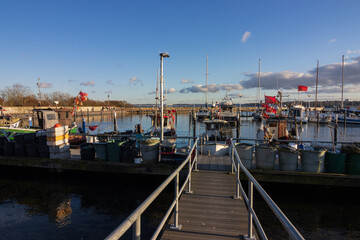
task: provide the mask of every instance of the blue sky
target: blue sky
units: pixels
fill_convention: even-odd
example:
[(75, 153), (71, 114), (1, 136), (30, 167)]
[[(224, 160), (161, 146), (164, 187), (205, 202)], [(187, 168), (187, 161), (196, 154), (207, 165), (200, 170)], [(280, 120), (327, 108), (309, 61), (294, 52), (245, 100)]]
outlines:
[(106, 100), (109, 93), (112, 100), (125, 100), (132, 103), (154, 103), (157, 74), (160, 52), (169, 52), (170, 58), (164, 60), (164, 76), (167, 92), (167, 103), (200, 103), (205, 101), (206, 54), (208, 58), (209, 102), (221, 100), (227, 92), (236, 103), (256, 101), (256, 87), (259, 57), (261, 60), (261, 94), (275, 95), (278, 88), (282, 88), (289, 99), (297, 99), (297, 85), (309, 85), (309, 92), (299, 94), (302, 99), (314, 98), (316, 61), (320, 61), (319, 82), (319, 99), (340, 99), (341, 69), (341, 56), (346, 55), (345, 78), (345, 97), (354, 100), (360, 100), (360, 1), (231, 1), (44, 1), (0, 0), (0, 89), (17, 84), (22, 84), (36, 93), (36, 83), (39, 76), (43, 92), (48, 93), (55, 91), (67, 92), (75, 96), (79, 90), (86, 91), (91, 99)]

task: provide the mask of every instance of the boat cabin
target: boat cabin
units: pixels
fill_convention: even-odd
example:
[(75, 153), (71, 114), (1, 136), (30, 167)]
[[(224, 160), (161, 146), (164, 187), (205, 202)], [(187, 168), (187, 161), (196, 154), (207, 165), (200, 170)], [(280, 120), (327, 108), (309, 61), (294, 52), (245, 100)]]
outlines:
[(290, 108), (290, 118), (294, 119), (296, 122), (300, 122), (307, 123), (308, 121), (308, 117), (305, 110), (305, 107), (301, 105), (295, 105)]
[(202, 121), (205, 125), (206, 133), (205, 133), (209, 141), (224, 141), (232, 137), (232, 128), (228, 121), (223, 120), (219, 119), (215, 119), (213, 120)]
[(37, 115), (38, 123), (38, 127), (42, 129), (45, 129), (53, 127), (54, 125), (58, 123), (63, 126), (70, 126), (72, 122), (71, 109), (53, 109), (50, 108), (46, 109), (33, 109), (33, 110)]

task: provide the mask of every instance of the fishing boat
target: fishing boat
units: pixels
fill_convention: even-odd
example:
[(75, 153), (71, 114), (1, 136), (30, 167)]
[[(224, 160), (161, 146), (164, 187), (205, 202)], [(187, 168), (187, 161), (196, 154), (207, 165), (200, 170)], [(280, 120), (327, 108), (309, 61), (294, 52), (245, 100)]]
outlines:
[[(360, 124), (360, 118), (357, 114), (353, 113), (344, 113), (337, 116), (337, 122), (340, 123), (345, 123), (346, 121), (346, 124)], [(332, 120), (336, 121), (336, 117)]]
[(236, 122), (237, 118), (237, 114), (234, 109), (234, 105), (231, 99), (226, 95), (226, 96), (220, 104), (219, 118), (223, 120), (230, 122), (228, 123), (232, 123)]
[(308, 116), (306, 114), (305, 107), (301, 105), (292, 105), (294, 106), (290, 107), (289, 116), (290, 119), (292, 119), (298, 123), (302, 122), (303, 123), (307, 123), (308, 121)]
[(211, 116), (211, 112), (207, 107), (207, 106), (200, 108), (198, 112), (196, 112), (196, 116), (198, 121), (208, 120)]
[(6, 110), (2, 107), (0, 105), (0, 127), (18, 128), (20, 125), (21, 119), (19, 118), (15, 118), (8, 114), (5, 115), (4, 113)]
[(200, 150), (203, 154), (207, 154), (209, 153), (212, 155), (227, 155), (229, 150), (229, 146), (230, 145), (226, 144), (226, 141), (231, 138), (232, 132), (232, 128), (229, 123), (228, 121), (220, 119), (212, 119), (214, 120), (209, 120), (202, 122), (205, 124), (205, 128), (206, 130), (204, 134), (202, 134), (203, 139), (205, 139), (205, 143), (201, 146)]
[(319, 112), (315, 113), (316, 112), (310, 112), (309, 116), (308, 117), (308, 121), (314, 123), (320, 122), (318, 123), (322, 124), (326, 124), (331, 123), (332, 119), (331, 115), (324, 113)]

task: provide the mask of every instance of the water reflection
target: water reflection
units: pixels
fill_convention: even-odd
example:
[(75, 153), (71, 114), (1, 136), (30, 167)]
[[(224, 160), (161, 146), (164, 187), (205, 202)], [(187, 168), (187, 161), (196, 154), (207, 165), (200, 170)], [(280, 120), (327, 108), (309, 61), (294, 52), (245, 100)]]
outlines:
[[(330, 128), (326, 125), (319, 125), (319, 128), (316, 123), (302, 124), (301, 140), (313, 140), (332, 141), (332, 128)], [(119, 114), (117, 117), (117, 123), (119, 131), (134, 130), (135, 124), (142, 124), (144, 130), (151, 128), (151, 120), (145, 114)], [(345, 129), (344, 124), (339, 124), (338, 131), (337, 130), (338, 141), (360, 141), (360, 126), (351, 124), (348, 124)], [(105, 116), (91, 116), (87, 124), (92, 125), (100, 125), (92, 134), (114, 130), (113, 121), (110, 115)], [(193, 126), (189, 120), (189, 114), (176, 114), (176, 127), (178, 136), (193, 136)], [(242, 118), (241, 121), (240, 137), (247, 138), (255, 138), (257, 131), (262, 123), (256, 121), (252, 121), (252, 118)], [(201, 123), (196, 123), (196, 135), (198, 136), (205, 132), (205, 126)], [(81, 127), (81, 118), (77, 118), (76, 121)], [(236, 137), (236, 130), (234, 127), (233, 132), (233, 136)]]
[[(34, 176), (23, 178), (6, 176), (2, 173), (0, 180), (0, 239), (102, 239), (115, 229), (161, 182), (163, 178), (140, 179), (132, 177), (107, 177), (103, 175), (83, 175), (79, 176), (63, 175), (49, 175), (38, 177)], [(162, 215), (170, 202), (171, 192), (166, 192), (142, 218), (145, 239), (152, 233), (162, 217)], [(12, 172), (18, 176), (23, 175), (16, 172)]]

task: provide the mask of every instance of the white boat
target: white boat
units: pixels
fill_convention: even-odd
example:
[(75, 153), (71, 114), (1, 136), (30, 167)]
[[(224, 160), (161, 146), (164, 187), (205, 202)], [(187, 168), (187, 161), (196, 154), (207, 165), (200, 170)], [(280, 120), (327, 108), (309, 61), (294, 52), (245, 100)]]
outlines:
[(305, 107), (301, 105), (295, 105), (290, 108), (290, 113), (289, 118), (296, 121), (298, 123), (302, 122), (303, 123), (307, 123), (308, 121), (308, 116), (306, 114)]
[(329, 114), (323, 113), (318, 112), (316, 116), (315, 112), (311, 112), (308, 118), (309, 120), (307, 121), (314, 123), (320, 122), (318, 123), (322, 124), (326, 124), (331, 123), (332, 119), (332, 118)]
[(232, 100), (227, 96), (223, 99), (224, 101), (220, 103), (220, 107), (221, 109), (219, 113), (219, 118), (223, 120), (234, 122), (236, 121), (237, 115), (235, 111), (234, 110), (234, 106)]
[(207, 120), (203, 122), (206, 127), (206, 131), (204, 135), (203, 133), (203, 137), (205, 140), (205, 144), (202, 144), (200, 148), (200, 152), (203, 154), (218, 155), (227, 155), (229, 151), (229, 146), (230, 145), (226, 144), (226, 141), (231, 138), (232, 133), (232, 129), (230, 126), (229, 122), (221, 119), (215, 119), (211, 120)]
[(200, 108), (198, 112), (196, 114), (197, 120), (201, 121), (209, 119), (211, 115), (211, 111), (207, 108), (206, 107), (204, 108)]
[(4, 112), (7, 111), (0, 106), (0, 127), (16, 128), (20, 127), (21, 118), (15, 118), (10, 115), (5, 115)]
[[(360, 117), (354, 113), (349, 113), (345, 116), (347, 117), (345, 119), (344, 114), (339, 114), (337, 117), (338, 124), (339, 123), (345, 123), (346, 120), (346, 124), (360, 124)], [(334, 122), (336, 118), (334, 118), (333, 120)]]

